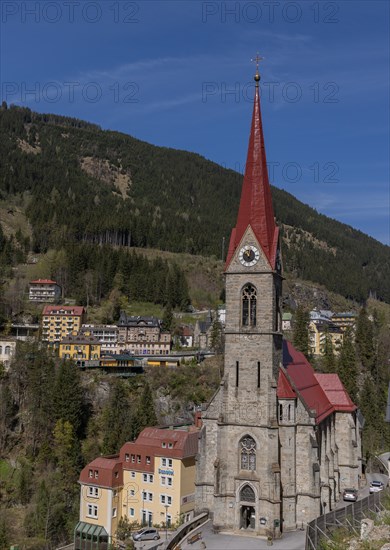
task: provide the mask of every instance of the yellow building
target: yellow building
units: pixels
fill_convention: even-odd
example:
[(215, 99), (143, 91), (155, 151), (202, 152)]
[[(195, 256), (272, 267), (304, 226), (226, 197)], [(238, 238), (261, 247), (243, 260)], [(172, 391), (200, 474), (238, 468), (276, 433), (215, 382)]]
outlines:
[(320, 322), (316, 322), (312, 320), (309, 324), (309, 344), (311, 355), (323, 355), (325, 351), (325, 344), (327, 336), (331, 339), (333, 351), (338, 356), (343, 340), (343, 332), (341, 328), (331, 323)]
[(81, 328), (82, 323), (85, 321), (85, 307), (80, 306), (46, 305), (43, 310), (41, 331), (42, 335), (42, 341), (47, 343), (50, 345), (58, 345), (60, 341), (71, 333), (74, 332), (78, 333)]
[(357, 316), (355, 313), (349, 312), (341, 312), (339, 313), (334, 313), (331, 318), (332, 323), (340, 328), (344, 333), (347, 329), (351, 329), (353, 333), (356, 326)]
[[(169, 526), (180, 521), (188, 521), (193, 517), (195, 490), (195, 456), (198, 451), (198, 428), (192, 426), (187, 429), (173, 429), (145, 428), (135, 442), (128, 442), (123, 445), (118, 456), (112, 457), (101, 457), (93, 461), (82, 470), (79, 481), (81, 487), (80, 510), (80, 522), (87, 528), (89, 524), (102, 527), (102, 531), (115, 542), (119, 517), (127, 517), (129, 521), (144, 525), (159, 527)], [(83, 548), (81, 541), (75, 548)]]
[(64, 359), (81, 360), (79, 359), (92, 360), (100, 359), (101, 349), (101, 344), (97, 339), (87, 333), (78, 334), (74, 332), (62, 339), (59, 345), (59, 357)]

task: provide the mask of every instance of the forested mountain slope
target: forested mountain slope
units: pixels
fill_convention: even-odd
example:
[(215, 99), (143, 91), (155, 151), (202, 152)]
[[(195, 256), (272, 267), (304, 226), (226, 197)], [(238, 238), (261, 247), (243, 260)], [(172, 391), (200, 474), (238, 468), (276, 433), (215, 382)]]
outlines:
[[(230, 231), (234, 224), (240, 197), (242, 175), (226, 169), (195, 154), (151, 145), (121, 133), (101, 130), (98, 126), (74, 119), (53, 115), (37, 114), (27, 109), (3, 106), (0, 112), (0, 200), (6, 201), (18, 195), (31, 227), (32, 236), (30, 245), (35, 252), (43, 252), (50, 248), (59, 249), (77, 242), (145, 247), (221, 257), (222, 242), (225, 237), (225, 252)], [(359, 231), (318, 213), (286, 192), (273, 187), (276, 218), (282, 225), (284, 265), (286, 272), (296, 277), (324, 284), (329, 290), (363, 302), (372, 291), (379, 299), (390, 302), (390, 249)], [(27, 235), (19, 235), (19, 242), (25, 242)], [(8, 262), (12, 255), (8, 246)]]

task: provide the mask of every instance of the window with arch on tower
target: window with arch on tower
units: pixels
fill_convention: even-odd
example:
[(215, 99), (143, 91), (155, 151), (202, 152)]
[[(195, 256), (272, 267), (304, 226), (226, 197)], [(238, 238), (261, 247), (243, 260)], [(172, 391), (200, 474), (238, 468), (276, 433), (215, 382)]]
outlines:
[(240, 446), (240, 464), (241, 470), (249, 470), (254, 471), (256, 468), (256, 443), (254, 439), (250, 436), (246, 436), (241, 439)]
[(242, 326), (256, 326), (256, 314), (257, 296), (257, 292), (255, 287), (251, 284), (246, 284), (242, 291)]

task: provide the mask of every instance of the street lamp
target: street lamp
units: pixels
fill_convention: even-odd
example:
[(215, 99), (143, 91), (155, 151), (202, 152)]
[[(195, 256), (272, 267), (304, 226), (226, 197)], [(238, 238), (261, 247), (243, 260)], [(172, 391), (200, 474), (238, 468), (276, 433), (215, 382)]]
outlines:
[(167, 533), (168, 523), (168, 511), (169, 505), (167, 504), (164, 505), (165, 509), (165, 518), (166, 522), (165, 520), (166, 528), (166, 542), (168, 539)]

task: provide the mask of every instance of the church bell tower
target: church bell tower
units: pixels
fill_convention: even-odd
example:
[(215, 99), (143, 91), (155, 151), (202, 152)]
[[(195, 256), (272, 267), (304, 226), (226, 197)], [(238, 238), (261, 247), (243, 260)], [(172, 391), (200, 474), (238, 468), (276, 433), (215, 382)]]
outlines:
[(196, 495), (196, 510), (209, 510), (215, 529), (276, 536), (280, 534), (281, 508), (279, 444), (277, 414), (277, 378), (282, 361), (281, 298), (282, 278), (278, 228), (275, 223), (267, 168), (260, 106), (258, 56), (256, 56), (255, 93), (247, 159), (236, 226), (232, 230), (225, 268), (226, 286), (225, 373), (219, 389), (202, 415), (203, 425), (200, 437), (200, 447), (197, 466)]

